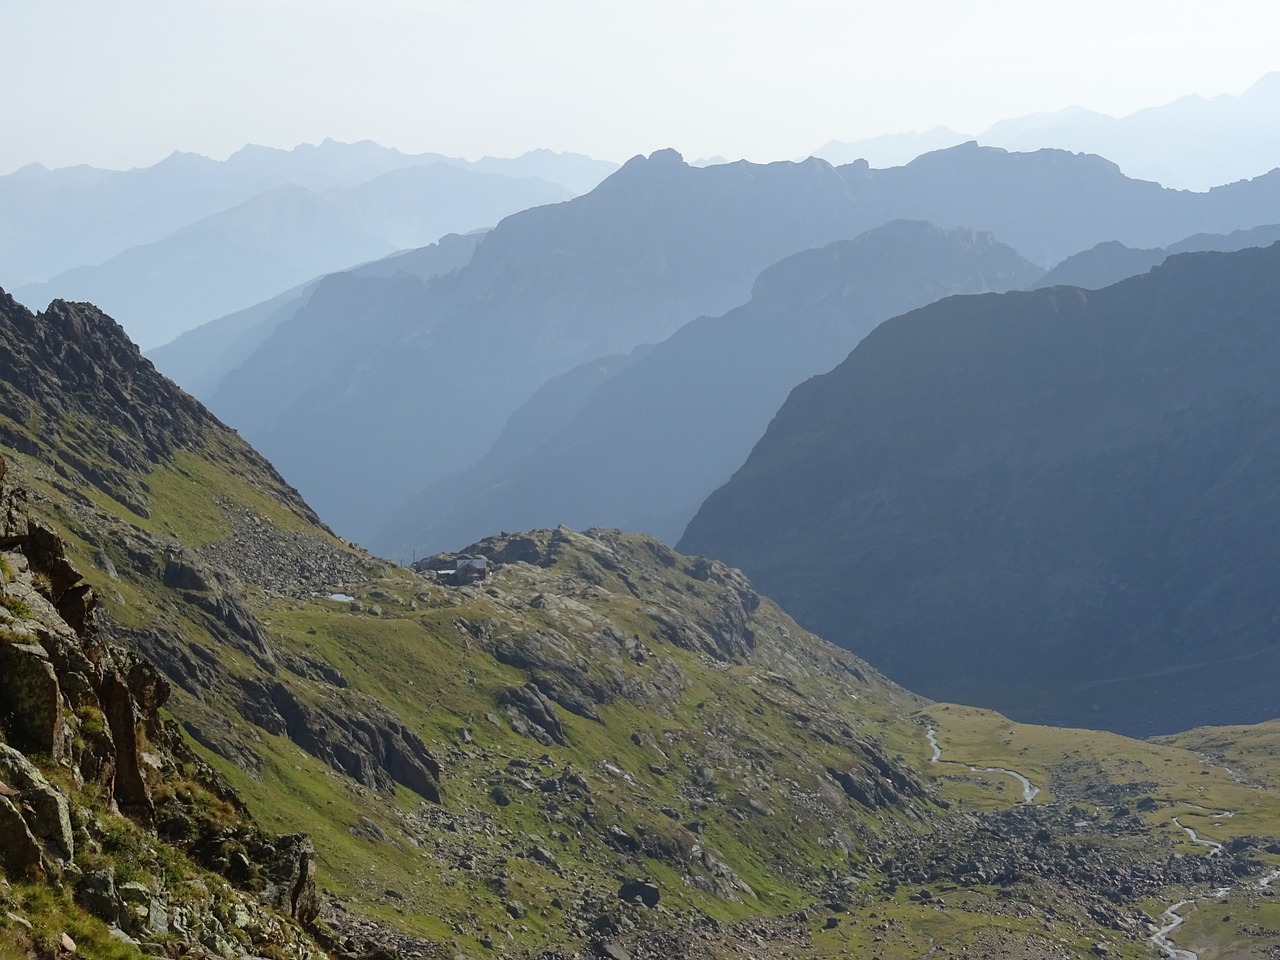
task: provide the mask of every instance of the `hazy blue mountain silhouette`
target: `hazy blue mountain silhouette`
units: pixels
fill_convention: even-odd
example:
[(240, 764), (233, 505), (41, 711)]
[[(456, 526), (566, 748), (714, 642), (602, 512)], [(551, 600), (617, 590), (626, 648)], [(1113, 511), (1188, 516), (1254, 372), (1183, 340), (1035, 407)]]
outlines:
[(1107, 242), (1068, 257), (1030, 286), (1037, 288), (1059, 285), (1079, 286), (1088, 289), (1099, 289), (1131, 276), (1147, 271), (1175, 253), (1212, 251), (1229, 252), (1254, 246), (1265, 246), (1280, 240), (1280, 225), (1266, 225), (1227, 234), (1197, 234), (1164, 248), (1146, 249), (1127, 247), (1115, 241)]
[[(268, 338), (280, 324), (294, 315), (305, 305), (324, 278), (319, 277), (259, 304), (203, 324), (148, 352), (147, 356), (159, 370), (197, 398), (207, 402), (229, 372), (250, 357)], [(425, 279), (448, 273), (466, 265), (484, 233), (480, 231), (465, 235), (449, 234), (429, 246), (401, 252), (341, 272), (368, 278), (389, 278), (401, 273)]]
[(1114, 160), (1128, 175), (1180, 188), (1201, 190), (1266, 173), (1280, 164), (1280, 71), (1266, 75), (1240, 95), (1186, 96), (1164, 105), (1147, 108), (1118, 119), (1078, 108), (1000, 122), (978, 137), (979, 142), (1018, 151), (1051, 147), (1100, 154)]
[(927, 220), (944, 227), (962, 226), (989, 232), (1037, 264), (1048, 266), (1107, 239), (1137, 247), (1165, 246), (1196, 233), (1224, 233), (1275, 221), (1280, 208), (1280, 170), (1250, 181), (1215, 188), (1205, 193), (1172, 190), (1125, 176), (1115, 164), (1101, 157), (1047, 149), (1029, 153), (1014, 153), (970, 143), (927, 154), (904, 166), (875, 171), (862, 162), (841, 167), (869, 219), (880, 222), (898, 218)]
[(982, 133), (972, 137), (940, 127), (926, 131), (889, 134), (851, 142), (832, 141), (815, 150), (813, 154), (838, 165), (865, 158), (873, 167), (903, 164), (924, 153), (972, 139), (982, 144), (1022, 152), (1053, 148), (1104, 156), (1116, 162), (1127, 175), (1175, 188), (1205, 191), (1212, 187), (1265, 174), (1280, 165), (1280, 76), (1280, 72), (1266, 75), (1240, 95), (1224, 95), (1208, 98), (1193, 95), (1117, 118), (1076, 106), (999, 121)]
[[(412, 292), (401, 283), (384, 296), (371, 279), (360, 286), (371, 302), (361, 305), (350, 287), (316, 290), (306, 310), (279, 326), (268, 341), (220, 386), (210, 405), (272, 459), (337, 529), (367, 541), (414, 492), (481, 459), (512, 413), (546, 381), (581, 364), (664, 339), (698, 315), (717, 316), (746, 301), (759, 271), (793, 253), (854, 236), (902, 217), (988, 232), (1040, 266), (1112, 238), (1134, 246), (1162, 246), (1199, 231), (1221, 232), (1280, 220), (1280, 174), (1198, 195), (1126, 178), (1108, 161), (1056, 151), (1017, 155), (969, 144), (930, 154), (903, 167), (876, 171), (861, 163), (835, 169), (822, 160), (756, 165), (743, 162), (694, 169), (671, 150), (632, 160), (588, 195), (508, 217), (485, 237), (465, 269)], [(295, 371), (311, 318), (323, 316), (325, 336), (340, 337), (347, 349), (337, 366)], [(332, 457), (336, 435), (351, 456)], [(331, 292), (341, 297), (333, 307), (321, 302)]]
[[(526, 407), (517, 412), (493, 450), (472, 469), (436, 482), (397, 513), (372, 542), (389, 555), (455, 549), (496, 529), (598, 525), (650, 533), (674, 543), (699, 503), (741, 463), (793, 385), (838, 363), (875, 324), (891, 316), (954, 293), (1012, 289), (1024, 286), (1043, 271), (989, 237), (962, 230), (946, 233), (926, 223), (895, 221), (857, 237), (788, 257), (760, 274), (749, 302), (719, 317), (694, 320), (642, 356), (577, 369), (573, 375), (594, 385), (561, 404), (555, 430), (533, 427)], [(541, 391), (530, 404), (542, 413), (549, 404)], [(568, 392), (561, 381), (553, 381), (561, 397)]]
[(1151, 734), (1205, 724), (1253, 722), (1276, 715), (1277, 644), (1280, 486), (1280, 245), (1228, 253), (1182, 254), (1143, 274), (1093, 293), (1072, 287), (948, 299), (881, 324), (833, 371), (796, 387), (738, 473), (702, 505), (679, 547), (738, 565), (803, 623), (858, 651), (894, 678), (934, 698), (987, 705), (1020, 719)]
[(8, 289), (40, 282), (72, 268), (98, 264), (128, 249), (155, 242), (199, 220), (247, 201), (259, 194), (292, 184), (316, 192), (358, 185), (395, 170), (441, 162), (466, 169), (516, 178), (534, 177), (564, 186), (572, 194), (587, 192), (618, 166), (579, 155), (537, 150), (514, 159), (486, 158), (474, 163), (433, 153), (411, 155), (367, 141), (349, 144), (328, 140), (318, 145), (303, 144), (288, 151), (249, 144), (222, 162), (191, 153), (176, 153), (152, 166), (125, 171), (107, 171), (84, 166), (48, 170), (35, 163), (0, 178), (0, 280)]
[(915, 131), (884, 135), (848, 142), (833, 140), (813, 151), (813, 155), (838, 166), (864, 160), (873, 167), (886, 167), (903, 165), (925, 153), (956, 146), (974, 138), (940, 126), (921, 133)]
[[(635, 158), (584, 198), (514, 214), (486, 235), (465, 269), (412, 290), (394, 280), (384, 295), (373, 280), (360, 287), (377, 305), (355, 304), (356, 284), (316, 290), (306, 308), (280, 326), (258, 352), (224, 380), (210, 405), (262, 448), (347, 535), (367, 539), (393, 508), (427, 484), (478, 459), (497, 437), (508, 417), (547, 380), (588, 361), (663, 339), (695, 316), (718, 314), (746, 300), (759, 271), (792, 252), (858, 233), (858, 206), (845, 180), (825, 162), (688, 167), (674, 151), (660, 151), (647, 158)], [(339, 367), (306, 368), (312, 341), (336, 335), (346, 347)], [(336, 461), (330, 449), (340, 436), (345, 455)]]
[(531, 206), (567, 199), (571, 194), (561, 186), (534, 179), (516, 180), (439, 163), (395, 170), (353, 187), (340, 187), (319, 193), (294, 185), (278, 187), (182, 229), (158, 241), (125, 251), (97, 266), (75, 268), (44, 283), (14, 288), (13, 295), (26, 303), (45, 303), (55, 298), (93, 302), (120, 320), (132, 339), (147, 351), (198, 325), (263, 300), (315, 276), (402, 249), (427, 245), (444, 234), (488, 227), (506, 215)]

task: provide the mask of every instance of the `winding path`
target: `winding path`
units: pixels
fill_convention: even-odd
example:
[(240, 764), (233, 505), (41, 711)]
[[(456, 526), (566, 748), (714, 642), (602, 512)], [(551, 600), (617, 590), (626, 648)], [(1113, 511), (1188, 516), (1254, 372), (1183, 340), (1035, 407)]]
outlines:
[(1025, 776), (1017, 771), (1000, 767), (980, 767), (967, 764), (963, 761), (949, 760), (942, 760), (942, 751), (937, 739), (935, 729), (931, 726), (927, 728), (926, 734), (932, 749), (931, 763), (949, 763), (966, 766), (970, 771), (977, 772), (1002, 773), (1011, 777), (1018, 781), (1022, 787), (1023, 795), (1022, 803), (1032, 803), (1040, 792), (1040, 788), (1034, 784)]

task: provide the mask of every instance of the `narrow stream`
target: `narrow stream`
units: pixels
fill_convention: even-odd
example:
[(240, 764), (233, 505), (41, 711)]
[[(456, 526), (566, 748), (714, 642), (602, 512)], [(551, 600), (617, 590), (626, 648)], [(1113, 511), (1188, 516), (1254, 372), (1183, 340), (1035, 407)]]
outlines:
[(999, 773), (1007, 775), (1017, 780), (1021, 784), (1023, 795), (1023, 803), (1031, 803), (1040, 792), (1040, 788), (1032, 783), (1027, 777), (1016, 771), (1000, 767), (980, 767), (966, 764), (962, 761), (943, 760), (941, 748), (936, 737), (936, 732), (933, 727), (928, 727), (926, 733), (933, 752), (930, 763), (951, 763), (966, 766), (970, 771), (979, 772)]
[(1174, 817), (1171, 821), (1188, 834), (1192, 843), (1210, 847), (1211, 849), (1209, 856), (1214, 856), (1220, 853), (1223, 847), (1221, 843), (1202, 837), (1193, 829), (1182, 824), (1178, 818)]
[[(1158, 918), (1162, 925), (1148, 940), (1169, 960), (1200, 960), (1196, 952), (1179, 947), (1169, 938), (1187, 919), (1177, 911), (1211, 897), (1182, 900), (1169, 906)], [(951, 763), (965, 766), (973, 772), (1003, 773), (1018, 780), (1023, 788), (1023, 803), (1031, 803), (1040, 791), (1028, 778), (1018, 772), (1004, 768), (972, 766), (961, 761), (944, 760), (934, 727), (929, 726), (925, 732), (932, 751), (930, 763)], [(1223, 844), (1202, 836), (1194, 829), (1184, 824), (1175, 816), (1171, 822), (1185, 832), (1193, 844), (1209, 847), (1208, 857), (1217, 855), (1223, 850)], [(1256, 881), (1258, 887), (1265, 889), (1280, 880), (1280, 867)], [(1228, 819), (1236, 814), (1232, 811), (1220, 811), (1211, 813), (1212, 819)], [(1222, 888), (1212, 892), (1212, 898), (1222, 898), (1230, 892), (1230, 888)], [(1194, 804), (1185, 804), (1195, 809), (1207, 810)]]
[(1150, 942), (1154, 945), (1170, 960), (1199, 960), (1197, 952), (1181, 949), (1168, 939), (1169, 934), (1173, 933), (1186, 919), (1176, 911), (1195, 901), (1183, 900), (1171, 905), (1161, 914), (1160, 919), (1164, 925), (1154, 934), (1150, 938)]

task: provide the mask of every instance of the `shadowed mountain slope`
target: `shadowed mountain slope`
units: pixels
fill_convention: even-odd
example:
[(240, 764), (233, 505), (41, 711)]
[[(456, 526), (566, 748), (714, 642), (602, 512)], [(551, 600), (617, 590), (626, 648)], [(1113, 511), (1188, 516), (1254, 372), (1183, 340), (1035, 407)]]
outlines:
[(739, 472), (704, 503), (679, 545), (741, 566), (803, 623), (859, 650), (893, 677), (933, 696), (989, 705), (1023, 718), (1144, 733), (1165, 732), (1192, 724), (1260, 720), (1280, 710), (1270, 678), (1279, 662), (1277, 594), (1268, 586), (1280, 560), (1274, 529), (1280, 505), (1274, 479), (1280, 467), (1280, 393), (1274, 373), (1280, 357), (1280, 245), (1230, 254), (1180, 254), (1148, 273), (1097, 292), (1061, 287), (1027, 293), (952, 298), (882, 324), (835, 371), (797, 386)]
[(1059, 285), (1077, 286), (1087, 289), (1098, 289), (1147, 271), (1171, 255), (1178, 253), (1211, 251), (1230, 252), (1248, 247), (1269, 245), (1280, 239), (1280, 225), (1267, 225), (1235, 231), (1227, 235), (1197, 234), (1164, 248), (1148, 249), (1133, 249), (1114, 241), (1101, 244), (1065, 259), (1033, 284), (1032, 289)]
[[(304, 307), (324, 279), (320, 277), (247, 309), (208, 322), (146, 353), (159, 370), (202, 401), (206, 401), (214, 394), (226, 375), (250, 357), (267, 340), (277, 327)], [(402, 274), (427, 280), (460, 268), (469, 261), (484, 232), (463, 235), (451, 234), (428, 246), (398, 253), (340, 272), (352, 276), (389, 278)], [(343, 348), (340, 340), (334, 347)]]
[[(760, 167), (744, 163), (700, 169), (689, 167), (671, 150), (633, 161), (586, 197), (513, 215), (485, 236), (468, 265), (452, 276), (413, 286), (398, 279), (341, 285), (313, 294), (306, 308), (280, 326), (253, 356), (225, 378), (210, 404), (295, 480), (331, 523), (354, 536), (369, 537), (391, 509), (431, 481), (462, 468), (485, 453), (512, 412), (549, 379), (583, 363), (662, 339), (699, 314), (718, 314), (746, 299), (758, 271), (791, 252), (857, 233), (857, 204), (839, 173), (821, 161)], [(336, 360), (333, 365), (308, 366), (307, 356), (318, 350)], [(328, 338), (341, 346), (341, 355), (317, 343)], [(335, 441), (345, 448), (341, 459), (330, 455)]]

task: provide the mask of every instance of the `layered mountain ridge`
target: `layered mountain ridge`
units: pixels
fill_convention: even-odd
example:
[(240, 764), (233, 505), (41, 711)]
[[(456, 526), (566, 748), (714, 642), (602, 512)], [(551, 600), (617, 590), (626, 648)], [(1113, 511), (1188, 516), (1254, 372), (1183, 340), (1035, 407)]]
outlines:
[[(859, 236), (788, 257), (761, 273), (746, 304), (719, 317), (694, 320), (641, 356), (633, 359), (561, 411), (556, 427), (530, 449), (522, 449), (510, 426), (487, 457), (469, 471), (437, 482), (397, 515), (372, 543), (391, 557), (457, 547), (494, 528), (518, 529), (564, 522), (571, 526), (608, 525), (676, 541), (699, 503), (741, 463), (792, 386), (842, 360), (862, 336), (886, 318), (951, 294), (1017, 288), (1030, 284), (1042, 271), (988, 236), (961, 230), (946, 232), (923, 222), (894, 221)], [(514, 432), (530, 430), (517, 416)]]
[[(1049, 263), (1109, 239), (1146, 247), (1171, 243), (1198, 232), (1226, 232), (1280, 219), (1280, 180), (1271, 175), (1193, 195), (1129, 179), (1107, 160), (1054, 150), (1022, 155), (969, 144), (925, 156), (903, 167), (876, 171), (860, 163), (837, 169), (815, 159), (798, 164), (687, 166), (673, 150), (634, 159), (585, 197), (511, 216), (483, 238), (470, 264), (411, 296), (381, 295), (370, 286), (370, 310), (354, 300), (309, 304), (319, 317), (347, 317), (347, 356), (282, 397), (267, 398), (268, 384), (294, 376), (291, 352), (310, 337), (303, 313), (277, 328), (272, 339), (223, 381), (210, 404), (277, 463), (334, 526), (348, 536), (369, 541), (417, 491), (482, 459), (512, 414), (546, 382), (576, 366), (660, 340), (700, 315), (716, 316), (746, 301), (758, 272), (788, 255), (856, 235), (896, 218), (920, 219), (940, 226), (990, 232), (1032, 262)], [(351, 455), (336, 461), (325, 450), (339, 436)]]

